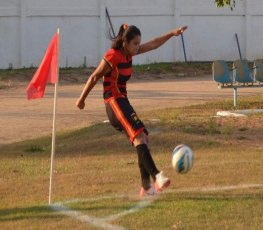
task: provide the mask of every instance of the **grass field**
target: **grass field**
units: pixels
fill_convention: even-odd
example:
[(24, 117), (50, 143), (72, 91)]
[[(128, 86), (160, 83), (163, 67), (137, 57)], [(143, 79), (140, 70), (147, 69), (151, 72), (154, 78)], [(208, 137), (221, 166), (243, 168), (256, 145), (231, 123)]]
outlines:
[[(139, 114), (146, 124), (150, 132), (151, 150), (158, 167), (164, 171), (171, 178), (172, 183), (167, 192), (150, 200), (140, 200), (138, 194), (140, 187), (139, 171), (137, 165), (137, 157), (134, 149), (123, 134), (118, 133), (108, 124), (100, 124), (66, 133), (58, 133), (57, 142), (55, 162), (54, 206), (48, 206), (48, 197), (51, 137), (47, 137), (1, 146), (0, 159), (0, 229), (156, 229), (262, 229), (263, 217), (263, 152), (262, 148), (263, 126), (263, 114), (255, 114), (240, 118), (233, 118), (215, 117), (216, 112), (220, 110), (233, 109), (231, 99), (207, 104), (161, 110)], [(195, 161), (193, 169), (187, 174), (181, 175), (174, 172), (171, 167), (171, 153), (174, 147), (181, 143), (185, 143), (191, 147), (195, 155)], [(263, 97), (239, 98), (239, 109), (263, 108)]]
[[(162, 78), (158, 75), (162, 74), (162, 76), (168, 74), (172, 74), (172, 78), (185, 76), (190, 77), (195, 77), (207, 75), (211, 75), (211, 63), (198, 62), (176, 63), (166, 62), (168, 63), (155, 63), (143, 65), (134, 65), (133, 68), (134, 75), (133, 76), (134, 79), (145, 79), (145, 75), (153, 76), (156, 78)], [(24, 82), (28, 83), (36, 71), (35, 67), (30, 68), (14, 69), (0, 69), (0, 89), (4, 89), (9, 88), (19, 83)], [(60, 83), (64, 84), (85, 83), (87, 79), (87, 75), (91, 74), (94, 70), (94, 67), (89, 67), (87, 68), (82, 67), (78, 68), (60, 68)]]

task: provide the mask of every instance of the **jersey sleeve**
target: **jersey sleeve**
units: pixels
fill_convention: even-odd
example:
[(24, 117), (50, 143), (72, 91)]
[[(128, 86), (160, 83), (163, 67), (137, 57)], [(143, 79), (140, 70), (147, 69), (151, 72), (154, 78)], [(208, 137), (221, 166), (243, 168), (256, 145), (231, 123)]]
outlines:
[(111, 49), (107, 51), (104, 56), (104, 60), (109, 64), (112, 69), (116, 68), (118, 61), (118, 57), (116, 51), (113, 49)]

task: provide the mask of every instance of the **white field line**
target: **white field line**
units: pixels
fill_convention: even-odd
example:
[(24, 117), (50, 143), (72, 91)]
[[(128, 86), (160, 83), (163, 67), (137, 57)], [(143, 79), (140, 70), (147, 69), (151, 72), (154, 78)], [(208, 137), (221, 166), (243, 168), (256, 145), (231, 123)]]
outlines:
[(103, 220), (107, 222), (112, 221), (127, 215), (133, 213), (134, 213), (142, 209), (147, 207), (148, 206), (152, 203), (154, 199), (145, 199), (140, 202), (135, 206), (125, 211), (112, 215), (108, 216), (103, 218)]
[(70, 209), (66, 207), (62, 204), (55, 204), (53, 205), (52, 206), (53, 210), (57, 211), (62, 214), (68, 216), (72, 218), (86, 223), (103, 229), (112, 230), (124, 230), (124, 228), (110, 224), (104, 221), (103, 219), (85, 215), (83, 213), (73, 210)]
[[(70, 217), (74, 219), (78, 220), (102, 229), (113, 230), (124, 230), (124, 228), (120, 226), (113, 225), (107, 222), (113, 221), (124, 216), (138, 211), (149, 206), (152, 202), (160, 197), (160, 195), (158, 195), (144, 199), (140, 201), (133, 207), (129, 209), (119, 213), (111, 215), (101, 218), (93, 217), (71, 209), (65, 206), (64, 204), (67, 204), (81, 202), (95, 201), (107, 199), (118, 198), (124, 198), (128, 195), (113, 195), (111, 196), (94, 197), (89, 199), (75, 199), (63, 202), (57, 203), (52, 205), (52, 208), (60, 213)], [(239, 189), (259, 188), (263, 188), (263, 184), (240, 184), (238, 185), (218, 186), (202, 187), (198, 187), (174, 189), (167, 189), (164, 193), (188, 192), (206, 192), (221, 191), (225, 191)]]
[(184, 188), (178, 189), (169, 189), (164, 192), (166, 193), (183, 192), (206, 192), (219, 191), (223, 191), (239, 189), (259, 188), (263, 188), (263, 184), (241, 184), (237, 185), (233, 185), (223, 186), (219, 186), (201, 187)]
[(117, 198), (121, 198), (128, 197), (123, 195), (116, 196), (118, 195), (112, 195), (114, 196), (93, 197), (95, 198), (87, 199), (75, 199), (64, 202), (57, 203), (53, 205), (52, 204), (52, 209), (62, 214), (73, 218), (74, 219), (78, 220), (103, 229), (112, 230), (125, 230), (122, 227), (110, 224), (108, 222), (112, 221), (124, 216), (138, 211), (148, 206), (152, 203), (154, 199), (158, 197), (158, 196), (147, 199), (142, 200), (139, 202), (133, 207), (129, 209), (119, 213), (102, 218), (92, 217), (93, 216), (84, 215), (83, 213), (70, 209), (63, 204), (67, 204), (80, 202), (95, 201), (109, 199)]

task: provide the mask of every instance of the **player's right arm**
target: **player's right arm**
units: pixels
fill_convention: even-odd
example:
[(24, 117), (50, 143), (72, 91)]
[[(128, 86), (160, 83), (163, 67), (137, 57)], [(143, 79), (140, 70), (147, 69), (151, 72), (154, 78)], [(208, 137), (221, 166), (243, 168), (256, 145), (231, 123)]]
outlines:
[(98, 80), (111, 71), (111, 68), (109, 64), (103, 59), (102, 60), (96, 69), (90, 76), (88, 79), (86, 84), (80, 96), (76, 102), (76, 106), (80, 109), (83, 109), (85, 106), (85, 100), (87, 96), (88, 96), (90, 92), (96, 84)]

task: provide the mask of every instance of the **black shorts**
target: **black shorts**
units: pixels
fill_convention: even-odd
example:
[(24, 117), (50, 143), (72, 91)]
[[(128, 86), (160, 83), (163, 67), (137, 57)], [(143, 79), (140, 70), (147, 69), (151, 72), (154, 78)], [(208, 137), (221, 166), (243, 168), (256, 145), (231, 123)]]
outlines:
[(148, 133), (143, 123), (138, 117), (132, 106), (130, 104), (127, 98), (110, 98), (105, 105), (106, 107), (106, 111), (110, 122), (113, 127), (120, 131), (125, 131), (131, 142), (133, 142), (135, 137), (142, 132)]

